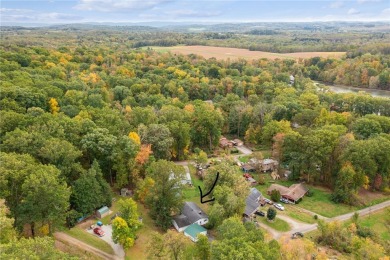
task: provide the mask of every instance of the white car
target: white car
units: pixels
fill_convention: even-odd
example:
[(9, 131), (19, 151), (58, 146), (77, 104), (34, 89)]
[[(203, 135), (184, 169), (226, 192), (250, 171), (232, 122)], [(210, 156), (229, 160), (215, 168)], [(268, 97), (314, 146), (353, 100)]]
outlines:
[(285, 209), (283, 205), (279, 204), (274, 204), (274, 206), (278, 209), (282, 211), (284, 211), (284, 209)]

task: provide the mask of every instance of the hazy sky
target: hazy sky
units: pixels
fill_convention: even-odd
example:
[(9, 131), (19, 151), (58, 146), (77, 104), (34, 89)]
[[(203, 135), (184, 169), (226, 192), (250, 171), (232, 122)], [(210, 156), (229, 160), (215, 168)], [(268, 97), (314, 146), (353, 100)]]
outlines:
[(175, 0), (66, 0), (58, 1), (54, 0), (40, 1), (33, 0), (25, 1), (14, 0), (10, 1), (0, 1), (1, 7), (1, 20), (2, 24), (19, 23), (54, 23), (105, 22), (137, 22), (160, 21), (178, 22), (182, 21), (201, 22), (242, 22), (265, 21), (381, 21), (385, 20), (390, 21), (390, 0), (361, 0), (339, 1), (321, 1), (317, 0), (297, 1), (287, 0), (283, 1), (261, 0), (244, 1), (236, 0), (215, 0), (203, 1), (195, 0), (191, 1)]

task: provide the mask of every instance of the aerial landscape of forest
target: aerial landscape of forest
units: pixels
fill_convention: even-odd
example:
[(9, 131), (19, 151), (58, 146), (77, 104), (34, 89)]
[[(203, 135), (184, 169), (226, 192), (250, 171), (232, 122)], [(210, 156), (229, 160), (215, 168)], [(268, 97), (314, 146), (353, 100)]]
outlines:
[(1, 1), (0, 66), (0, 259), (291, 259), (390, 259), (390, 10), (388, 1), (264, 1), (200, 1), (123, 1), (72, 0), (68, 1)]

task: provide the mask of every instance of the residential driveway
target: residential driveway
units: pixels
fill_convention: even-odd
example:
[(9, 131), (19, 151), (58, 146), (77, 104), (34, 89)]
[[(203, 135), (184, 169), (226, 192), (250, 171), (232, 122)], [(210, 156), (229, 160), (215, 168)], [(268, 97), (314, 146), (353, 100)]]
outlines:
[[(125, 255), (125, 253), (121, 245), (117, 244), (114, 243), (112, 239), (112, 226), (110, 225), (104, 225), (100, 228), (105, 232), (105, 234), (102, 238), (101, 236), (100, 238), (108, 243), (113, 249), (116, 255), (117, 256), (121, 259), (124, 259)], [(93, 230), (88, 230), (87, 228), (87, 232), (88, 232), (95, 235), (96, 236), (93, 232)]]
[(248, 155), (252, 154), (252, 150), (243, 145), (241, 146), (236, 146), (237, 149), (243, 154)]

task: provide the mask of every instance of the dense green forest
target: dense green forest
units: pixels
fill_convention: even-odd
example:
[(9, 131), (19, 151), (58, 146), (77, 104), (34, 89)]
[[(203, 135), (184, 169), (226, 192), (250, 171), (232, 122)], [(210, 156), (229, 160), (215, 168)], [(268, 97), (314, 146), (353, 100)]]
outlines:
[[(336, 203), (361, 204), (356, 192), (361, 188), (376, 191), (390, 192), (390, 102), (388, 98), (375, 98), (365, 93), (353, 94), (338, 94), (316, 87), (311, 79), (348, 85), (390, 89), (389, 56), (378, 42), (378, 51), (374, 53), (350, 53), (342, 60), (315, 58), (304, 60), (221, 60), (136, 49), (138, 37), (152, 39), (151, 33), (111, 31), (49, 31), (42, 36), (44, 29), (28, 30), (8, 30), (2, 36), (0, 55), (1, 82), (0, 105), (0, 143), (1, 153), (0, 176), (0, 197), (5, 199), (8, 232), (1, 241), (8, 242), (15, 238), (15, 229), (33, 237), (52, 234), (58, 228), (75, 225), (76, 219), (88, 215), (103, 205), (111, 206), (111, 191), (126, 187), (135, 189), (136, 197), (147, 205), (156, 224), (164, 230), (170, 227), (172, 211), (179, 210), (182, 201), (174, 193), (177, 183), (169, 178), (171, 172), (179, 173), (171, 161), (190, 159), (200, 149), (212, 155), (222, 135), (237, 136), (255, 147), (272, 147), (272, 156), (292, 171), (291, 178), (329, 187), (333, 192), (332, 198)], [(279, 246), (276, 241), (265, 243), (261, 232), (253, 231), (248, 235), (250, 224), (244, 225), (234, 217), (241, 209), (247, 195), (245, 187), (238, 185), (244, 181), (238, 173), (240, 180), (226, 176), (216, 191), (218, 199), (211, 209), (210, 218), (217, 216), (212, 224), (218, 229), (222, 240), (217, 242), (211, 252), (208, 246), (199, 251), (220, 260), (230, 249), (233, 255), (240, 248), (239, 244), (256, 253), (253, 259), (278, 259)], [(190, 44), (191, 34), (157, 32), (155, 38), (188, 37), (188, 41), (179, 43)], [(223, 164), (217, 167), (223, 176), (238, 169)], [(231, 205), (231, 199), (237, 202), (230, 209), (221, 213), (221, 205)], [(37, 240), (42, 248), (49, 247), (51, 241)], [(8, 244), (6, 254), (12, 259), (12, 247)], [(194, 36), (194, 42), (197, 37), (208, 37), (206, 33)], [(290, 74), (295, 76), (294, 84), (290, 84)], [(162, 243), (165, 239), (156, 234), (156, 239)], [(212, 180), (206, 177), (205, 183), (208, 187)], [(262, 32), (251, 32), (256, 36)]]

